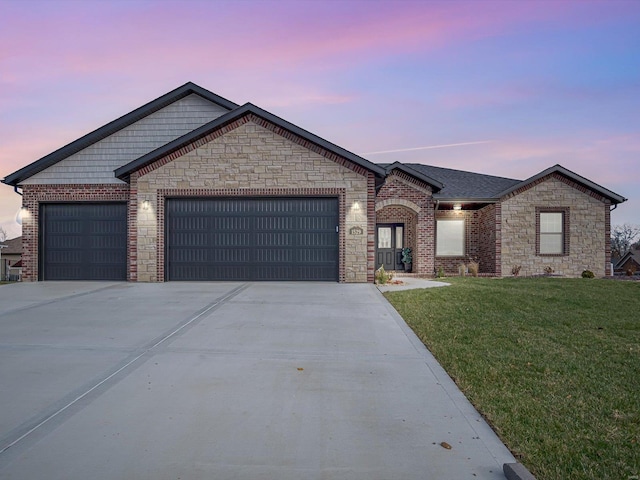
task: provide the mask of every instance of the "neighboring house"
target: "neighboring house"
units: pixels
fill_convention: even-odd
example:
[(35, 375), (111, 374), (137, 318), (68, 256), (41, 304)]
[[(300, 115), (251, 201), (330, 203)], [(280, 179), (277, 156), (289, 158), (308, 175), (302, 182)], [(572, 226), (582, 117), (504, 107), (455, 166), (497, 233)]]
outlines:
[(577, 276), (586, 268), (599, 275), (609, 274), (610, 242), (610, 208), (627, 199), (556, 164), (524, 181), (416, 164), (379, 165), (373, 163), (249, 103), (239, 106), (190, 82), (4, 178), (3, 182), (23, 191), (23, 280), (100, 279), (154, 282), (172, 280), (310, 280), (372, 283), (376, 267), (402, 271), (400, 252), (403, 246), (413, 248), (413, 273), (431, 276), (439, 267), (453, 273), (461, 262), (478, 260), (481, 274), (510, 276), (512, 266), (521, 265), (520, 275), (539, 275), (549, 266), (558, 274)]
[(22, 254), (22, 237), (16, 237), (16, 238), (0, 242), (0, 244), (7, 246), (1, 249), (0, 258), (0, 280), (7, 280), (16, 281), (20, 280), (20, 266), (18, 265), (21, 260)]
[(636, 244), (623, 256), (615, 263), (614, 270), (615, 273), (623, 274), (627, 275), (627, 272), (631, 272), (631, 274), (640, 274), (640, 244)]

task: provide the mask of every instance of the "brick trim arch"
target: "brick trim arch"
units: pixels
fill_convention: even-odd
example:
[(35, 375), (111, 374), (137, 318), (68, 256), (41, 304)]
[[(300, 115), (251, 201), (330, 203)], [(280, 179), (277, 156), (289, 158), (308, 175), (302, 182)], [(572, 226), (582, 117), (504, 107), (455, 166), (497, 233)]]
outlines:
[(391, 198), (391, 199), (382, 200), (376, 203), (375, 210), (377, 212), (384, 208), (388, 206), (403, 206), (411, 210), (416, 213), (420, 213), (421, 209), (417, 204), (408, 200), (402, 199)]

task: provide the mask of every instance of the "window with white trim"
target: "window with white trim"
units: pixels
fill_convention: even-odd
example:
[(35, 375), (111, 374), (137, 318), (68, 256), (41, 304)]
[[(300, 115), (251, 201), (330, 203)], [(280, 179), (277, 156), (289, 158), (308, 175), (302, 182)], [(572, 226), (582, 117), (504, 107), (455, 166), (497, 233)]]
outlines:
[(445, 219), (436, 221), (436, 256), (464, 256), (464, 241), (465, 225), (464, 220), (454, 220)]

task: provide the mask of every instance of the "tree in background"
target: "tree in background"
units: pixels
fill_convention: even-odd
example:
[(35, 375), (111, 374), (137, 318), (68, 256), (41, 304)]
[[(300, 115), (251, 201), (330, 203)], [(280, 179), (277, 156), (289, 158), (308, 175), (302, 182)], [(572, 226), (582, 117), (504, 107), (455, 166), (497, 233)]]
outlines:
[(620, 258), (626, 254), (630, 250), (634, 243), (640, 239), (640, 226), (628, 224), (624, 224), (615, 226), (612, 231), (611, 238), (611, 252), (613, 257)]
[(5, 230), (1, 225), (0, 228), (0, 243), (4, 242), (7, 238), (7, 234)]

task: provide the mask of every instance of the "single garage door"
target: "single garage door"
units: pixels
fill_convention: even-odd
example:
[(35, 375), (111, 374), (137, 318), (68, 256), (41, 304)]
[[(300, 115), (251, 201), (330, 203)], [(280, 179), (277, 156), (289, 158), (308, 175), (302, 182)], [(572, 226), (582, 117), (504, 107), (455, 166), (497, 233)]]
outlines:
[(127, 205), (123, 203), (60, 203), (60, 204), (42, 204), (40, 212), (40, 280), (126, 280), (127, 270)]
[(338, 198), (298, 198), (183, 198), (167, 199), (166, 206), (166, 280), (293, 280), (338, 281)]

